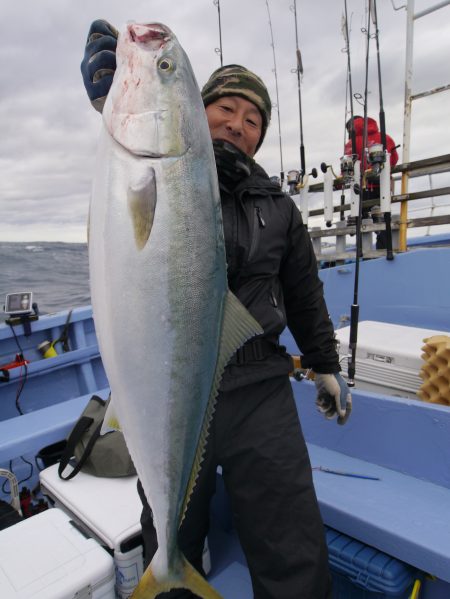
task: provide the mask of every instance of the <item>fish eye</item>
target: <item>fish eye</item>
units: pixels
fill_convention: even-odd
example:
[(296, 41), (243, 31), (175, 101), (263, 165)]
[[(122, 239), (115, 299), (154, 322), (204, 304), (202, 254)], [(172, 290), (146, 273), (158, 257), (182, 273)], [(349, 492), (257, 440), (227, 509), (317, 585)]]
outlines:
[(158, 67), (161, 71), (166, 72), (166, 73), (171, 71), (174, 70), (174, 64), (172, 60), (167, 58), (162, 58), (164, 59), (161, 59), (158, 65)]

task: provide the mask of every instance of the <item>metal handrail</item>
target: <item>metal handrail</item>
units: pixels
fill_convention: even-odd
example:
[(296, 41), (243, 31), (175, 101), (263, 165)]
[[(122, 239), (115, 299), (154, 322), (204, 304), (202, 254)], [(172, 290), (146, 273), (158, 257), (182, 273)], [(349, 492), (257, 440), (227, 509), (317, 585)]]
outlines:
[[(406, 49), (405, 74), (404, 124), (403, 131), (403, 160), (409, 163), (410, 147), (411, 123), (412, 101), (420, 98), (429, 96), (436, 93), (450, 89), (450, 85), (446, 85), (414, 95), (412, 93), (413, 55), (414, 21), (439, 9), (450, 4), (450, 0), (446, 0), (415, 14), (414, 13), (414, 0), (408, 0), (406, 8), (407, 14)], [(402, 202), (400, 212), (402, 225), (400, 229), (399, 247), (400, 251), (406, 251), (407, 244), (406, 237), (407, 225), (407, 201)], [(402, 175), (401, 184), (401, 192), (405, 196), (408, 192), (408, 184), (409, 174), (405, 170)]]

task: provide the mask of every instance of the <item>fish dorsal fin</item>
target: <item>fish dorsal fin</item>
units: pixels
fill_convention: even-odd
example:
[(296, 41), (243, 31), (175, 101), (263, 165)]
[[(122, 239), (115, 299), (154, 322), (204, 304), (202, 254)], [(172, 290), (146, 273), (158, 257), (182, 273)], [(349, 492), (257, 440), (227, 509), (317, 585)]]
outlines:
[(128, 206), (133, 228), (136, 245), (139, 250), (143, 249), (147, 242), (152, 228), (157, 200), (157, 193), (155, 173), (153, 168), (149, 167), (134, 181), (129, 185), (127, 194)]
[(218, 357), (213, 382), (196, 453), (184, 501), (180, 524), (183, 519), (200, 470), (210, 426), (222, 377), (226, 366), (233, 355), (247, 340), (256, 335), (263, 333), (263, 329), (232, 292), (228, 291), (224, 304), (223, 318)]

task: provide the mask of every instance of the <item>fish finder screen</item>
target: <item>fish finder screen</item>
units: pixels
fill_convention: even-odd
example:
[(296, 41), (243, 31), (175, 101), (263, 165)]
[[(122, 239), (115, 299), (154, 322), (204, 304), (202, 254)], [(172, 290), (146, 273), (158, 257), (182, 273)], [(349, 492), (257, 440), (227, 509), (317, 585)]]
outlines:
[(26, 314), (32, 312), (32, 292), (21, 292), (19, 293), (12, 293), (6, 295), (5, 305), (4, 312), (10, 314)]

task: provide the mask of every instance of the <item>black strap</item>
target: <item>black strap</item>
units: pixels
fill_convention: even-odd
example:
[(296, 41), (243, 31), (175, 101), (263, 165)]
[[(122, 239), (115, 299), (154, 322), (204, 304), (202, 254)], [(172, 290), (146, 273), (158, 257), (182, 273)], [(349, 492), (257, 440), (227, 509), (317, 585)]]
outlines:
[[(73, 470), (66, 477), (62, 474), (74, 455), (75, 448), (85, 433), (94, 421), (92, 417), (82, 416), (77, 422), (70, 434), (67, 440), (67, 444), (62, 454), (58, 469), (58, 473), (61, 479), (66, 480), (72, 479), (81, 469), (90, 455), (94, 445), (100, 435), (100, 431), (102, 426), (102, 421), (93, 432), (87, 444), (83, 453), (79, 459), (75, 464)], [(104, 403), (102, 399), (96, 396), (93, 396), (90, 401), (95, 400)]]
[(239, 348), (231, 359), (229, 363), (240, 365), (249, 362), (262, 360), (271, 355), (279, 353), (286, 349), (275, 342), (259, 338), (249, 341)]

